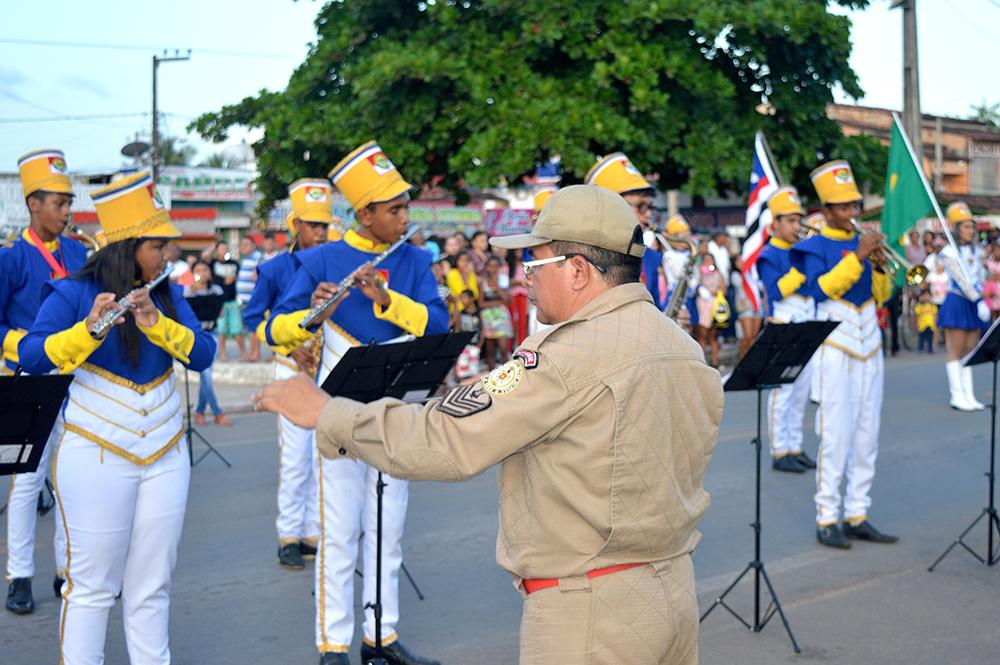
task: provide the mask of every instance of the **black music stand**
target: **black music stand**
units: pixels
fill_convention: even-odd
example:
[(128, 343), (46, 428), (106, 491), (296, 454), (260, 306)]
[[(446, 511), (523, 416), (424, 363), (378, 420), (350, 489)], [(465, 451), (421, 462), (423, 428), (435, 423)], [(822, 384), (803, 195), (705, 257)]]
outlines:
[(33, 472), (37, 470), (45, 447), (73, 379), (72, 375), (46, 375), (36, 376), (17, 373), (12, 376), (0, 377), (0, 422), (4, 423), (0, 431), (0, 476)]
[[(1000, 560), (1000, 554), (994, 550), (994, 533), (998, 536), (997, 541), (1000, 542), (1000, 521), (995, 505), (995, 462), (997, 407), (997, 387), (998, 363), (1000, 356), (1000, 319), (994, 323), (969, 355), (963, 359), (962, 364), (969, 367), (992, 362), (992, 395), (990, 407), (991, 416), (990, 427), (990, 450), (988, 471), (984, 474), (988, 481), (988, 500), (987, 505), (965, 530), (961, 532), (944, 552), (928, 569), (930, 573), (956, 546), (960, 545), (981, 563), (992, 566)], [(987, 521), (987, 548), (984, 557), (980, 555), (964, 542), (964, 538), (985, 517)]]
[[(472, 338), (472, 332), (457, 333), (420, 337), (412, 340), (350, 348), (333, 368), (321, 386), (329, 394), (368, 403), (387, 396), (413, 403), (423, 402), (430, 398), (445, 379), (462, 351)], [(382, 601), (381, 591), (384, 481), (383, 474), (379, 470), (376, 485), (376, 566), (375, 603), (365, 603), (365, 609), (373, 609), (375, 621), (375, 656), (367, 661), (365, 665), (385, 665), (381, 633)]]
[[(220, 458), (227, 468), (232, 468), (231, 464), (211, 442), (199, 431), (193, 426), (190, 392), (189, 371), (185, 366), (184, 371), (186, 420), (185, 436), (189, 449), (189, 463), (192, 468), (197, 465), (206, 458), (209, 454), (213, 454)], [(194, 440), (195, 436), (208, 448), (195, 460), (193, 449)]]
[[(755, 478), (755, 520), (750, 525), (754, 532), (754, 558), (701, 616), (701, 622), (718, 606), (722, 606), (749, 630), (760, 633), (775, 613), (779, 614), (796, 653), (801, 651), (787, 620), (761, 559), (761, 526), (760, 513), (761, 491), (762, 405), (763, 391), (794, 381), (823, 341), (839, 323), (834, 321), (811, 321), (791, 324), (767, 323), (743, 358), (729, 376), (724, 379), (724, 391), (756, 390), (757, 396), (756, 437), (750, 442), (755, 448), (756, 461)], [(752, 625), (725, 602), (725, 598), (752, 569), (754, 573), (754, 614)], [(761, 617), (761, 578), (763, 578), (772, 602)]]

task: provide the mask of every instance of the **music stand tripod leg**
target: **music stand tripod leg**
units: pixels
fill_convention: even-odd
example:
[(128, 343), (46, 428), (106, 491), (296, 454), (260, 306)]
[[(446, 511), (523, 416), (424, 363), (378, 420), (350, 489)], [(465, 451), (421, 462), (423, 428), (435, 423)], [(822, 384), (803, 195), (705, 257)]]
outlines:
[[(212, 443), (193, 426), (192, 413), (190, 394), (189, 371), (185, 368), (184, 378), (185, 384), (186, 420), (186, 427), (185, 436), (189, 450), (189, 462), (191, 467), (197, 466), (202, 461), (210, 454), (214, 454), (221, 459), (228, 469), (232, 467), (231, 463), (212, 444)], [(200, 455), (197, 459), (194, 456), (193, 447), (195, 435), (208, 449)]]
[[(761, 556), (761, 537), (762, 533), (760, 515), (761, 491), (762, 408), (762, 395), (767, 386), (758, 386), (757, 390), (757, 409), (756, 436), (751, 443), (755, 450), (755, 521), (750, 525), (754, 532), (754, 558), (701, 617), (699, 622), (703, 621), (715, 607), (720, 605), (744, 625), (749, 631), (760, 632), (774, 612), (762, 619), (760, 611), (760, 581), (762, 577), (771, 596), (772, 604), (780, 616), (796, 654), (801, 651), (779, 602), (777, 595), (766, 573)], [(726, 604), (725, 598), (738, 584), (750, 570), (754, 570), (754, 615), (752, 625)]]
[(383, 655), (382, 634), (382, 567), (383, 514), (383, 494), (385, 485), (382, 472), (380, 470), (377, 475), (376, 490), (376, 560), (375, 583), (375, 603), (366, 603), (365, 608), (373, 610), (375, 625), (375, 656), (366, 661), (365, 665), (386, 665)]

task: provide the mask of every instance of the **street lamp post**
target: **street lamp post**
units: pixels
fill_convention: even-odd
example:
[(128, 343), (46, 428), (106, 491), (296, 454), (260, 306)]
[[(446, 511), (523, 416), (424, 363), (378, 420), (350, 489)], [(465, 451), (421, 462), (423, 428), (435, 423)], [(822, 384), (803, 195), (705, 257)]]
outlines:
[(187, 49), (187, 55), (180, 55), (180, 50), (175, 50), (173, 56), (168, 56), (165, 50), (163, 56), (152, 55), (152, 118), (151, 163), (152, 178), (154, 185), (158, 182), (159, 166), (158, 102), (157, 83), (158, 67), (160, 63), (167, 62), (185, 61), (190, 60), (191, 49)]

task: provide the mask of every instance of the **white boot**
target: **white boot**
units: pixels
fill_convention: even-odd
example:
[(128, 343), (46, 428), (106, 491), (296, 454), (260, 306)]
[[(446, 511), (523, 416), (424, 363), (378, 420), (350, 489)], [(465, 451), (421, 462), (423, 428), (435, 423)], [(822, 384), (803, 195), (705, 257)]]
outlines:
[(966, 366), (961, 368), (961, 375), (963, 391), (967, 403), (976, 410), (984, 410), (986, 406), (975, 398), (973, 386), (973, 373), (971, 367)]
[(949, 385), (950, 395), (950, 406), (955, 409), (962, 411), (974, 411), (975, 407), (966, 399), (962, 378), (962, 369), (960, 361), (954, 360), (946, 362), (946, 371)]

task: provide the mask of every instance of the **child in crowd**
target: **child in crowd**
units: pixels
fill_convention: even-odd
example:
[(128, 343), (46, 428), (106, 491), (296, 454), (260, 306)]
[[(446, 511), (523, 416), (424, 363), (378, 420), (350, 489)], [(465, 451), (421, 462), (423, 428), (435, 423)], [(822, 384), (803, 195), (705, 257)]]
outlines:
[[(215, 336), (218, 318), (223, 309), (224, 295), (222, 287), (213, 283), (211, 270), (208, 263), (197, 261), (191, 270), (193, 277), (192, 284), (184, 288), (184, 296), (196, 316), (200, 322), (203, 330)], [(222, 411), (215, 394), (212, 379), (212, 368), (209, 367), (200, 373), (198, 401), (193, 422), (200, 427), (206, 424), (206, 410), (210, 406), (215, 414), (214, 423), (220, 426), (229, 426), (233, 423)]]
[(937, 328), (937, 318), (938, 306), (932, 303), (929, 291), (925, 290), (920, 293), (918, 302), (914, 307), (914, 311), (916, 318), (919, 335), (919, 342), (918, 351), (923, 351), (926, 345), (927, 353), (934, 353), (934, 339)]
[(460, 308), (456, 308), (454, 315), (455, 320), (454, 329), (461, 332), (471, 332), (475, 334), (460, 355), (455, 367), (455, 374), (458, 381), (475, 376), (480, 373), (480, 355), (479, 342), (481, 324), (476, 295), (470, 290), (465, 290), (460, 295)]

